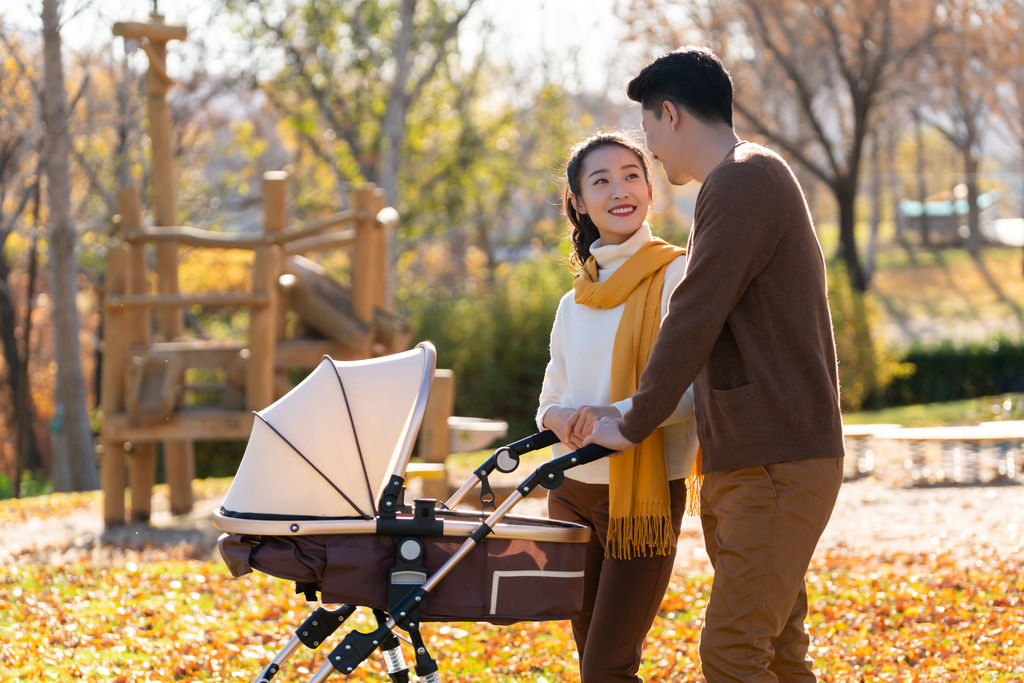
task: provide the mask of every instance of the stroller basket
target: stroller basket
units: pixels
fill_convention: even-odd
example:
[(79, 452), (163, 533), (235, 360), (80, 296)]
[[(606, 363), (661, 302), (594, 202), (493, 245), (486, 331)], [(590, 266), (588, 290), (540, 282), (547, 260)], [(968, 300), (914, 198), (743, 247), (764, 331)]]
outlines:
[(327, 357), (302, 383), (257, 416), (243, 459), (221, 509), (214, 513), (213, 525), (224, 533), (218, 542), (223, 559), (235, 577), (255, 570), (290, 581), (312, 601), (318, 591), (324, 603), (343, 604), (336, 612), (319, 607), (254, 683), (268, 682), (300, 644), (316, 649), (359, 605), (373, 609), (380, 625), (370, 635), (351, 631), (310, 681), (320, 683), (334, 670), (348, 674), (376, 649), (383, 651), (393, 681), (409, 681), (394, 631), (407, 630), (416, 651), (416, 673), (431, 682), (441, 680), (419, 634), (418, 622), (485, 621), (496, 624), (567, 619), (577, 615), (582, 605), (587, 526), (538, 518), (508, 516), (510, 509), (537, 486), (555, 488), (561, 483), (564, 470), (608, 454), (608, 450), (593, 446), (542, 464), (494, 513), (451, 510), (479, 481), (483, 506), (495, 507), (486, 476), (496, 469), (507, 473), (517, 468), (519, 454), (555, 443), (549, 431), (498, 449), (450, 500), (438, 507), (433, 499), (417, 499), (412, 507), (404, 503), (405, 474), (429, 394), (435, 363), (435, 349), (426, 341), (410, 351), (367, 361), (336, 362)]
[[(484, 621), (496, 624), (567, 619), (577, 616), (582, 602), (584, 551), (589, 532), (582, 527), (547, 520), (505, 517), (494, 533), (456, 565), (431, 593), (421, 614), (421, 622)], [(240, 576), (255, 570), (302, 585), (319, 585), (324, 603), (349, 603), (382, 610), (388, 610), (388, 570), (395, 562), (396, 537), (371, 533), (289, 536), (229, 535), (221, 538), (220, 551), (233, 575)], [(487, 515), (440, 510), (436, 517), (445, 523), (445, 536), (423, 538), (425, 568), (428, 574), (439, 570)]]

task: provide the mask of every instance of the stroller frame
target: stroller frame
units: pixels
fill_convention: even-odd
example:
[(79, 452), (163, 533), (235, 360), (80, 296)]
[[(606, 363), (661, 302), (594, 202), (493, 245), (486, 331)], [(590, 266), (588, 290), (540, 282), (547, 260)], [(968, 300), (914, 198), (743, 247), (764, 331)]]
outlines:
[[(517, 470), (522, 454), (557, 443), (557, 437), (548, 430), (497, 449), (449, 499), (438, 506), (434, 499), (417, 499), (412, 507), (404, 504), (405, 472), (422, 418), (434, 371), (436, 355), (432, 345), (425, 341), (416, 347), (427, 355), (418, 395), (387, 482), (381, 490), (373, 519), (252, 519), (234, 515), (223, 509), (213, 512), (214, 526), (227, 534), (279, 537), (338, 534), (372, 534), (395, 537), (395, 563), (388, 575), (387, 610), (372, 609), (379, 626), (368, 633), (351, 630), (329, 654), (326, 662), (309, 678), (309, 683), (323, 683), (334, 671), (348, 676), (378, 648), (384, 657), (387, 673), (394, 683), (408, 683), (410, 674), (400, 647), (398, 629), (405, 631), (415, 651), (415, 674), (430, 683), (441, 681), (436, 662), (429, 655), (419, 630), (421, 612), (431, 591), (478, 545), (488, 538), (501, 538), (512, 534), (502, 520), (525, 497), (536, 488), (555, 489), (563, 482), (565, 470), (603, 458), (613, 451), (595, 444), (543, 463), (524, 479), (496, 510), (488, 477), (495, 469), (506, 474)], [(320, 606), (299, 626), (292, 638), (252, 682), (269, 683), (301, 645), (317, 650), (359, 607), (348, 602), (333, 610)], [(443, 535), (465, 537), (460, 547), (437, 569), (428, 576), (424, 566), (422, 537)], [(518, 528), (516, 538), (585, 542), (590, 534), (585, 527), (563, 523), (562, 529)], [(452, 511), (480, 483), (481, 510), (494, 510), (481, 521), (461, 519)], [(296, 583), (296, 590), (314, 601), (319, 585)]]

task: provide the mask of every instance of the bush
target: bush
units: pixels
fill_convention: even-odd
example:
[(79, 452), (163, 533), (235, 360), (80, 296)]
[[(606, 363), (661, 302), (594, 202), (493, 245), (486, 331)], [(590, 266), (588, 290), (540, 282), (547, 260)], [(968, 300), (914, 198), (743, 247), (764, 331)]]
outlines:
[(545, 368), (549, 358), (550, 333), (559, 299), (571, 287), (572, 275), (557, 254), (512, 265), (504, 264), (497, 268), (494, 280), (483, 294), (468, 292), (436, 295), (432, 300), (421, 303), (413, 314), (416, 340), (430, 340), (438, 350), (438, 368), (452, 368), (456, 380), (455, 413), (464, 416), (502, 419), (509, 423), (509, 440), (517, 439), (536, 431), (535, 416)]
[(925, 346), (917, 343), (904, 353), (903, 361), (913, 366), (913, 372), (894, 379), (885, 390), (886, 402), (891, 406), (950, 401), (1024, 391), (1024, 338), (1014, 339), (1004, 335), (988, 341), (960, 344), (947, 340), (937, 345)]
[(883, 315), (880, 307), (870, 293), (860, 294), (850, 286), (843, 261), (836, 260), (828, 264), (828, 294), (838, 361), (841, 405), (844, 411), (855, 411), (870, 407), (879, 407), (883, 404), (886, 387), (896, 379), (908, 374), (913, 368), (898, 357), (897, 353), (887, 347), (884, 338), (878, 333)]

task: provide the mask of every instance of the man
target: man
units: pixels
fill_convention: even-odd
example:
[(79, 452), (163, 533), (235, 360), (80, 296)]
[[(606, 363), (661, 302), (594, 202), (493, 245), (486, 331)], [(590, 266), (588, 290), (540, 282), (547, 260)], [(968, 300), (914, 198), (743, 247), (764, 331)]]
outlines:
[(704, 477), (700, 495), (703, 536), (715, 573), (700, 643), (702, 670), (708, 682), (814, 681), (804, 621), (807, 611), (805, 576), (814, 548), (832, 512), (843, 476), (843, 446), (837, 367), (826, 289), (824, 260), (801, 189), (787, 164), (770, 150), (738, 139), (732, 127), (732, 82), (720, 61), (710, 50), (687, 46), (654, 60), (628, 84), (628, 97), (640, 103), (647, 145), (674, 185), (702, 182), (689, 240), (687, 272), (674, 293), (631, 407), (622, 418), (588, 416), (579, 410), (579, 432), (591, 431), (585, 442), (626, 450), (643, 440), (670, 414), (685, 389), (693, 382)]

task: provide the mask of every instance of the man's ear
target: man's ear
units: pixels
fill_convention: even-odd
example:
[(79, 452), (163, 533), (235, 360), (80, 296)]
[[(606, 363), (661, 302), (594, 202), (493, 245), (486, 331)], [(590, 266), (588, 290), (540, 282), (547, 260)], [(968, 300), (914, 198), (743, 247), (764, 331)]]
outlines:
[(669, 126), (672, 131), (675, 132), (681, 123), (683, 112), (682, 108), (668, 100), (664, 100), (662, 104), (662, 117), (668, 116), (669, 120)]

